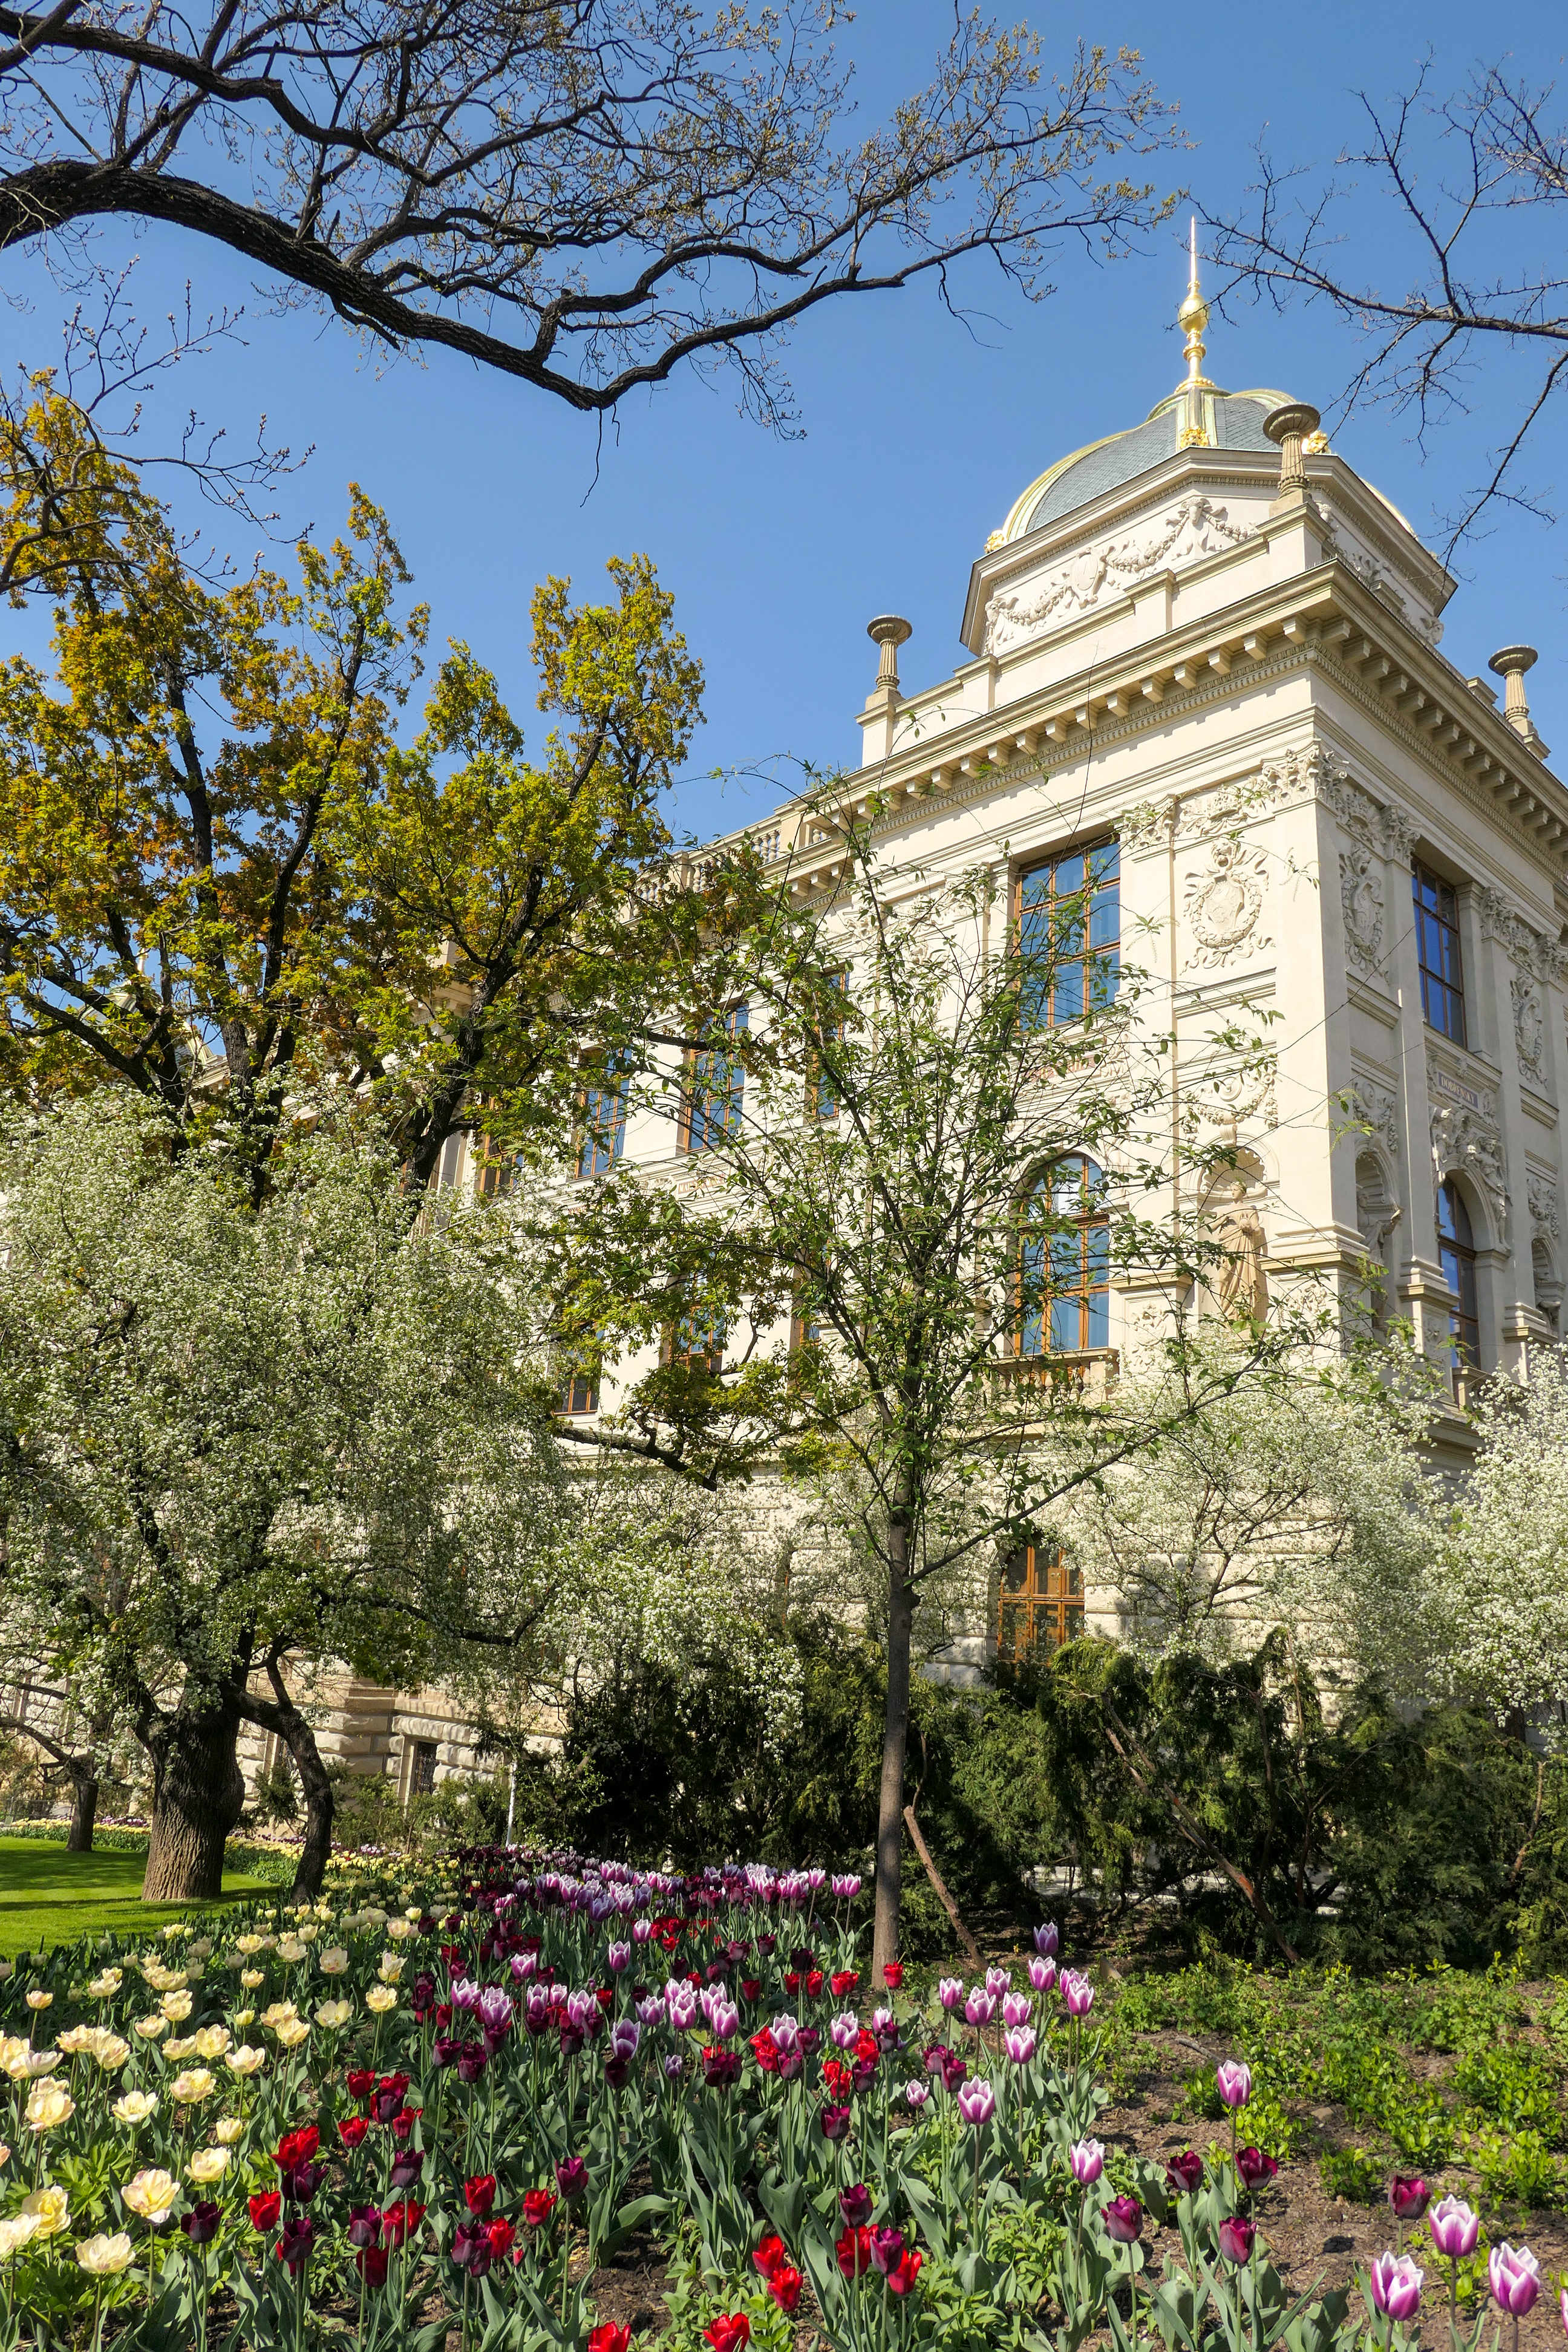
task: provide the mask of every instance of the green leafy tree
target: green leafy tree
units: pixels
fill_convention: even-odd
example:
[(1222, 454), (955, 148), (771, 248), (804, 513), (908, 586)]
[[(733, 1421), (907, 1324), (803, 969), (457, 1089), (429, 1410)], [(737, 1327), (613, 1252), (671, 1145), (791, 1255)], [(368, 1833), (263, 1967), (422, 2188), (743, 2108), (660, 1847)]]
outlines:
[[(1173, 1180), (1202, 1175), (1204, 1155), (1174, 1171), (1160, 1150), (1163, 1061), (1137, 975), (1113, 972), (1086, 942), (1090, 906), (1064, 900), (1054, 934), (1023, 957), (1010, 945), (984, 874), (938, 887), (887, 869), (852, 824), (843, 844), (849, 876), (832, 900), (801, 905), (769, 887), (742, 855), (708, 879), (714, 933), (669, 1022), (691, 1045), (679, 1078), (685, 1137), (701, 1142), (684, 1181), (623, 1166), (566, 1200), (554, 1222), (550, 1265), (569, 1362), (622, 1365), (611, 1412), (567, 1438), (645, 1455), (712, 1486), (775, 1461), (818, 1496), (887, 1643), (887, 1676), (877, 1834), (876, 1966), (897, 1950), (915, 1612), (986, 1585), (993, 1563), (1040, 1531), (1058, 1500), (1203, 1412), (1282, 1353), (1300, 1325), (1237, 1326), (1228, 1347), (1192, 1360), (1181, 1393), (1090, 1388), (1095, 1365), (1040, 1345), (1089, 1285), (1139, 1278), (1169, 1302), (1184, 1297), (1221, 1253), (1186, 1211), (1171, 1214)], [(1079, 987), (1083, 1016), (1048, 1024), (1043, 1006)], [(1188, 1361), (1174, 1327), (1166, 1349)]]
[(533, 652), (551, 730), (532, 760), (493, 679), (458, 646), (441, 665), (417, 739), (400, 746), (395, 722), (418, 669), (428, 616), (397, 610), (407, 576), (384, 516), (354, 490), (347, 536), (326, 550), (300, 542), (296, 585), (267, 572), (216, 588), (190, 569), (166, 512), (100, 440), (81, 407), (44, 383), (13, 433), (0, 557), (15, 595), (43, 594), (55, 607), (55, 677), (19, 656), (0, 671), (0, 1086), (28, 1103), (108, 1081), (132, 1088), (185, 1131), (223, 1132), (257, 1202), (292, 1097), (328, 1079), (373, 1097), (400, 1145), (413, 1185), (429, 1181), (449, 1136), (481, 1129), (516, 1146), (569, 1118), (580, 1027), (590, 1006), (601, 1035), (635, 1019), (643, 898), (669, 846), (659, 806), (696, 717), (700, 679), (646, 560), (613, 563), (609, 603), (577, 606), (561, 580), (535, 595)]
[(99, 1092), (39, 1121), (10, 1121), (0, 1157), (0, 1505), (5, 1514), (4, 1638), (82, 1675), (127, 1718), (152, 1767), (148, 1900), (216, 1893), (225, 1841), (244, 1803), (236, 1740), (247, 1722), (279, 1737), (299, 1771), (308, 1815), (297, 1888), (316, 1891), (331, 1841), (331, 1794), (310, 1721), (288, 1678), (329, 1663), (390, 1683), (440, 1675), (472, 1694), (527, 1675), (558, 1587), (548, 1565), (566, 1506), (547, 1412), (519, 1344), (517, 1301), (484, 1210), (423, 1223), (386, 1147), (329, 1121), (280, 1160), (262, 1211), (221, 1145), (177, 1151), (164, 1115), (132, 1096)]

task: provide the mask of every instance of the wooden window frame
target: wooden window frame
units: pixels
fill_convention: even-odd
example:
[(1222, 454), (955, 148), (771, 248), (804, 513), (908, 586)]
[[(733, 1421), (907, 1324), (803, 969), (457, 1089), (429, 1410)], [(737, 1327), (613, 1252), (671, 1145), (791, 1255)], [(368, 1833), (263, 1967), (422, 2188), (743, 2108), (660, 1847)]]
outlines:
[[(807, 1086), (807, 1115), (823, 1123), (837, 1120), (839, 1111), (838, 1098), (835, 1095), (828, 1108), (823, 1106), (824, 1091), (832, 1082), (823, 1075), (818, 1053), (814, 1051), (812, 1058), (812, 1074)], [(827, 984), (838, 987), (847, 1000), (848, 973), (847, 968), (825, 975)], [(847, 1014), (840, 1014), (830, 1034), (835, 1043), (846, 1036)]]
[[(726, 1326), (718, 1318), (709, 1318), (701, 1330), (697, 1328), (695, 1318), (689, 1315), (666, 1328), (661, 1353), (663, 1363), (717, 1381), (722, 1374), (728, 1334)], [(706, 1339), (707, 1345), (700, 1348), (696, 1342)]]
[[(1417, 956), (1424, 1021), (1434, 1032), (1468, 1049), (1468, 1026), (1463, 952), (1457, 889), (1417, 859), (1412, 863), (1412, 880)], [(1452, 971), (1428, 961), (1428, 947), (1435, 944), (1440, 952), (1445, 942), (1451, 947)], [(1429, 906), (1423, 898), (1423, 890), (1430, 892), (1436, 903)], [(1434, 1019), (1435, 1004), (1445, 1017)]]
[[(732, 1053), (735, 1039), (749, 1029), (749, 1000), (740, 1000), (726, 1012), (722, 1028), (710, 1045), (693, 1050), (689, 1056), (681, 1108), (679, 1150), (689, 1154), (718, 1148), (738, 1131), (743, 1116), (744, 1070)], [(722, 1072), (722, 1084), (713, 1083)]]
[[(410, 1743), (410, 1761), (408, 1792), (410, 1800), (433, 1793), (436, 1784), (436, 1775), (439, 1761), (439, 1742), (415, 1738)], [(428, 1765), (428, 1779), (425, 1777), (423, 1767)]]
[[(1018, 869), (1012, 894), (1012, 931), (1018, 965), (1024, 1023), (1030, 1030), (1069, 1025), (1113, 1002), (1120, 982), (1120, 840), (1113, 834), (1056, 851)], [(1065, 955), (1056, 947), (1055, 980), (1047, 1003), (1030, 1003), (1030, 928), (1037, 921), (1042, 925), (1045, 945), (1051, 949), (1057, 935), (1059, 902), (1080, 904), (1083, 945)], [(1113, 891), (1115, 937), (1094, 939), (1100, 898), (1110, 887)], [(1075, 887), (1063, 892), (1057, 887), (1059, 871), (1073, 860), (1083, 860), (1084, 879)], [(1077, 1001), (1061, 1002), (1060, 977), (1070, 969), (1079, 971)], [(1110, 863), (1097, 877), (1090, 861), (1106, 856)], [(1102, 980), (1092, 968), (1100, 963), (1106, 977)], [(1045, 877), (1044, 890), (1030, 887)]]
[[(1477, 1256), (1472, 1220), (1457, 1181), (1450, 1175), (1439, 1185), (1437, 1234), (1439, 1260), (1447, 1278), (1452, 1259), (1454, 1277), (1448, 1285), (1460, 1304), (1449, 1314), (1451, 1368), (1457, 1377), (1480, 1370), (1479, 1286), (1477, 1276)], [(1446, 1202), (1458, 1211), (1452, 1235), (1444, 1231), (1443, 1208)], [(1468, 1242), (1460, 1238), (1461, 1220), (1463, 1232), (1470, 1236)]]
[[(1071, 1223), (1030, 1240), (1026, 1229), (1020, 1237), (1013, 1314), (1014, 1352), (1023, 1361), (1042, 1361), (1053, 1357), (1102, 1352), (1110, 1348), (1109, 1214), (1102, 1206), (1104, 1173), (1087, 1152), (1077, 1152), (1052, 1164), (1030, 1190), (1029, 1201), (1048, 1186), (1054, 1199), (1059, 1190), (1061, 1175), (1069, 1165), (1076, 1166), (1080, 1210)], [(1041, 1297), (1029, 1306), (1025, 1302), (1025, 1256), (1032, 1248), (1048, 1255), (1052, 1272)], [(1076, 1286), (1058, 1286), (1056, 1273), (1066, 1246), (1076, 1235), (1079, 1279)], [(1058, 1337), (1058, 1312), (1077, 1304), (1078, 1335), (1070, 1343)], [(1098, 1234), (1107, 1236), (1103, 1253), (1095, 1249), (1091, 1237)], [(1038, 1345), (1028, 1346), (1031, 1321), (1038, 1328)], [(1094, 1327), (1097, 1321), (1103, 1327), (1096, 1337)]]
[(999, 1580), (995, 1628), (996, 1654), (999, 1662), (1015, 1664), (1030, 1654), (1047, 1655), (1068, 1641), (1080, 1637), (1084, 1630), (1085, 1604), (1081, 1571), (1060, 1546), (1026, 1544), (1004, 1568)]
[[(625, 1074), (605, 1066), (584, 1072), (577, 1094), (579, 1137), (574, 1174), (578, 1181), (586, 1181), (609, 1172), (624, 1155), (628, 1089)], [(615, 1102), (614, 1123), (606, 1129), (597, 1107), (608, 1101)]]

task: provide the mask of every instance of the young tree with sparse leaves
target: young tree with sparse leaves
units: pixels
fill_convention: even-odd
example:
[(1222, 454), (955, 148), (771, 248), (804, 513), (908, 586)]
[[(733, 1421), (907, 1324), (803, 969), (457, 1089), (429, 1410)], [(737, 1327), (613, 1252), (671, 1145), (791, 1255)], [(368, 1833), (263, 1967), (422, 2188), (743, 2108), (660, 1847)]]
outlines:
[[(1054, 937), (1024, 959), (1007, 938), (985, 874), (936, 886), (889, 869), (853, 824), (845, 836), (850, 875), (833, 899), (803, 906), (767, 886), (744, 856), (716, 867), (708, 887), (715, 934), (668, 1026), (696, 1044), (682, 1070), (684, 1139), (697, 1141), (686, 1181), (622, 1163), (562, 1202), (552, 1225), (548, 1278), (567, 1365), (620, 1370), (596, 1428), (564, 1423), (564, 1437), (654, 1460), (713, 1486), (772, 1461), (814, 1487), (864, 1569), (889, 1662), (877, 1855), (876, 1969), (897, 1952), (913, 1626), (923, 1600), (958, 1579), (984, 1587), (992, 1561), (1044, 1530), (1063, 1496), (1199, 1414), (1278, 1358), (1296, 1326), (1237, 1327), (1235, 1346), (1204, 1359), (1165, 1341), (1189, 1374), (1179, 1394), (1086, 1385), (1078, 1354), (1087, 1263), (1096, 1284), (1142, 1275), (1173, 1298), (1189, 1294), (1219, 1253), (1191, 1217), (1168, 1214), (1173, 1171), (1158, 1143), (1163, 1067), (1135, 974), (1117, 974), (1093, 947), (1093, 899), (1063, 902)], [(1072, 992), (1081, 1017), (1047, 1023), (1044, 1006)], [(1072, 1350), (1052, 1356), (1048, 1337), (1071, 1313)]]

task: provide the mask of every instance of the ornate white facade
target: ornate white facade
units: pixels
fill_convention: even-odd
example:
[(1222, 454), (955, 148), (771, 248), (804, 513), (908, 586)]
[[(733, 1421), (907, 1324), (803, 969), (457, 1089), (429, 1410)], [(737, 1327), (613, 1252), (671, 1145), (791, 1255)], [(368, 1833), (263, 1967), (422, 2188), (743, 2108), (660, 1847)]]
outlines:
[[(1365, 1297), (1367, 1261), (1382, 1266), (1379, 1312), (1411, 1323), (1421, 1349), (1447, 1369), (1459, 1318), (1480, 1370), (1528, 1378), (1531, 1346), (1555, 1337), (1564, 1279), (1562, 1108), (1568, 1082), (1563, 920), (1568, 912), (1568, 793), (1548, 768), (1523, 699), (1526, 646), (1496, 656), (1507, 698), (1440, 650), (1454, 583), (1400, 514), (1324, 442), (1316, 415), (1275, 389), (1226, 394), (1201, 373), (1206, 313), (1194, 286), (1183, 309), (1190, 373), (1144, 422), (1063, 458), (1029, 484), (972, 569), (960, 631), (968, 657), (936, 685), (904, 693), (896, 663), (909, 627), (890, 615), (871, 625), (882, 658), (842, 798), (889, 858), (937, 877), (990, 864), (1005, 905), (1026, 870), (1080, 844), (1119, 843), (1121, 936), (1153, 984), (1159, 1022), (1173, 1034), (1171, 1117), (1237, 1145), (1248, 1182), (1239, 1213), (1261, 1236), (1270, 1282), (1307, 1270)], [(440, 1722), (438, 1699), (355, 1694), (340, 1744), (409, 1785), (415, 1738), (441, 1740), (443, 1767), (464, 1750), (461, 1727)], [(843, 835), (816, 806), (787, 806), (752, 831), (788, 892), (831, 893), (844, 868)], [(683, 1175), (675, 1069), (666, 1108), (632, 1113), (624, 1147), (637, 1161), (700, 1183), (697, 1155)], [(1214, 1047), (1214, 1033), (1245, 1009), (1273, 1015), (1268, 1072)], [(1160, 1308), (1123, 1289), (1110, 1297), (1108, 1360)], [(1438, 910), (1423, 935), (1416, 921), (1416, 871)], [(979, 1633), (960, 1653), (973, 1665), (986, 1647)], [(1447, 1443), (1464, 1447), (1458, 1410)]]

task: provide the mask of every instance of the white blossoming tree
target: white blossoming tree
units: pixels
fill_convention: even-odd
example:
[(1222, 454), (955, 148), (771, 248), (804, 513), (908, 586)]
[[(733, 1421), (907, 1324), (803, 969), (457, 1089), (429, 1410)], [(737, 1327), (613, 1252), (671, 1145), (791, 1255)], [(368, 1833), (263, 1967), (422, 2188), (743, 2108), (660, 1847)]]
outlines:
[(262, 1209), (218, 1149), (174, 1150), (164, 1117), (125, 1095), (101, 1095), (0, 1132), (0, 1502), (6, 1538), (0, 1575), (0, 1639), (90, 1676), (100, 1697), (113, 1696), (151, 1763), (153, 1796), (145, 1895), (163, 1900), (216, 1892), (225, 1839), (244, 1802), (235, 1748), (242, 1722), (260, 1726), (287, 1742), (308, 1801), (299, 1892), (314, 1892), (331, 1843), (331, 1794), (298, 1686), (300, 1670), (332, 1660), (384, 1681), (441, 1674), (469, 1689), (528, 1673), (562, 1588), (556, 1547), (568, 1507), (544, 1397), (520, 1337), (519, 1300), (486, 1212), (424, 1221), (391, 1153), (330, 1123), (279, 1158)]
[[(1313, 1660), (1353, 1675), (1375, 1670), (1399, 1689), (1419, 1685), (1441, 1643), (1441, 1600), (1432, 1573), (1446, 1508), (1418, 1451), (1427, 1414), (1411, 1387), (1408, 1350), (1314, 1364), (1308, 1359), (1279, 1366), (1270, 1380), (1227, 1391), (1212, 1375), (1233, 1341), (1198, 1333), (1154, 1373), (1129, 1383), (1160, 1437), (1095, 1480), (1068, 1491), (1052, 1524), (1081, 1568), (1086, 1585), (1114, 1608), (1121, 1635), (1146, 1656), (1188, 1651), (1216, 1661), (1281, 1626)], [(1201, 1381), (1202, 1409), (1184, 1415), (1176, 1409)]]
[(1451, 1675), (1456, 1691), (1478, 1696), (1500, 1715), (1523, 1719), (1548, 1711), (1560, 1721), (1568, 1676), (1568, 1357), (1559, 1349), (1532, 1353), (1529, 1383), (1521, 1388), (1500, 1380), (1483, 1389), (1474, 1412), (1481, 1447), (1463, 1493), (1443, 1558), (1444, 1606), (1452, 1629)]

